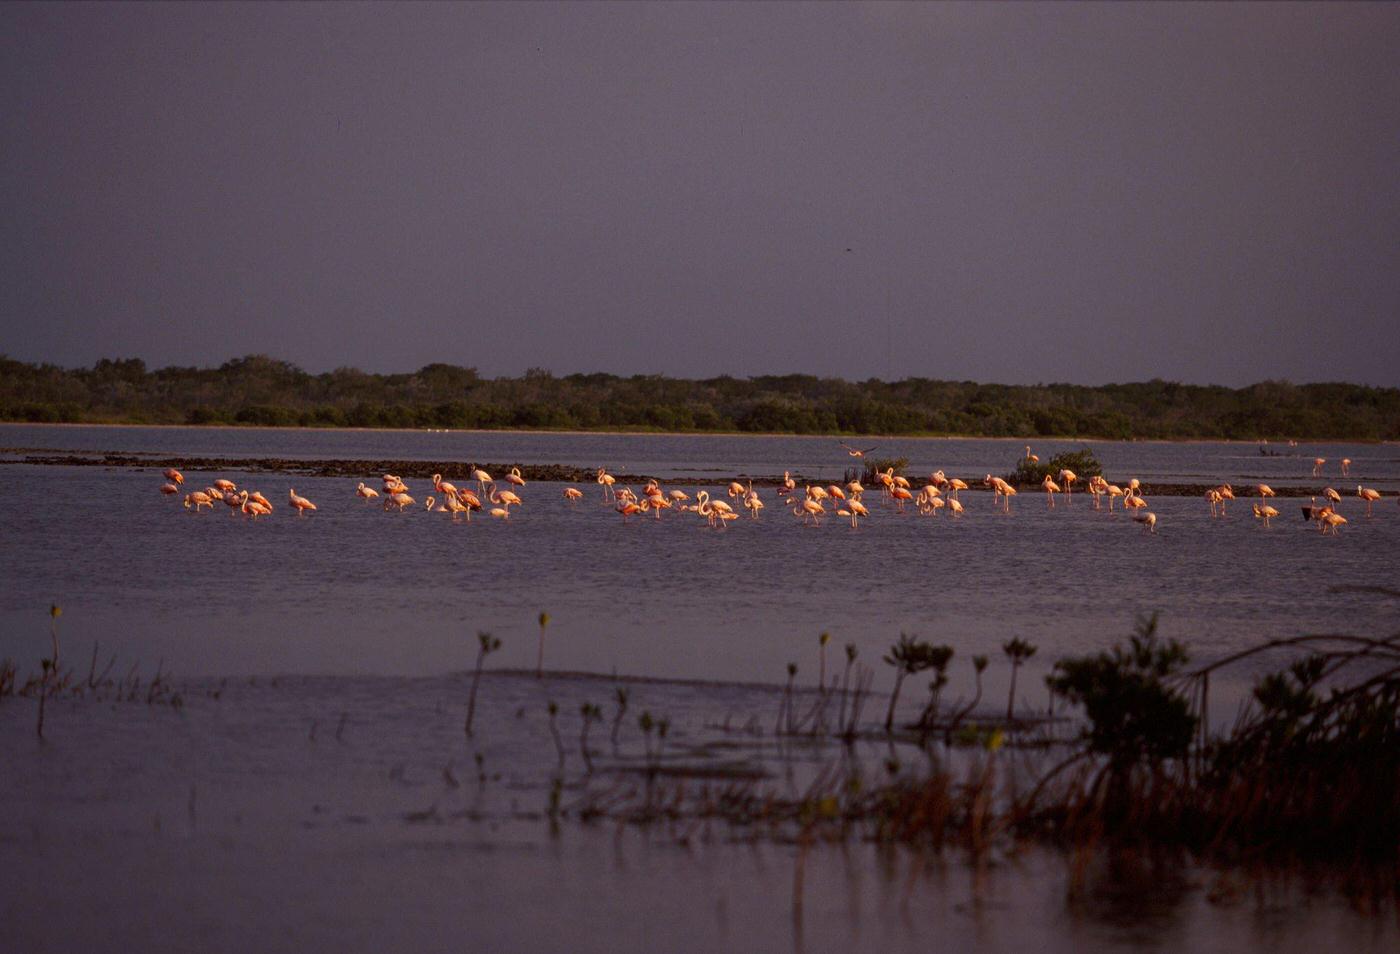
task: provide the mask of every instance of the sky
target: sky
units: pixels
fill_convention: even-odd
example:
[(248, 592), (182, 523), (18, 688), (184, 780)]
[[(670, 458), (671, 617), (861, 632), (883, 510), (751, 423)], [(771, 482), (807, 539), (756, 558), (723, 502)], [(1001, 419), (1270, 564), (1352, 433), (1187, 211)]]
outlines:
[(1156, 378), (1237, 386), (1267, 379), (1400, 384), (1400, 4), (1120, 4), (75, 4), (0, 4), (0, 354), (79, 367), (105, 357), (141, 357), (150, 365), (216, 365), (241, 354), (266, 353), (317, 372), (347, 365), (387, 373), (447, 361), (497, 377), (527, 370), (692, 376), (774, 374), (1096, 384)]

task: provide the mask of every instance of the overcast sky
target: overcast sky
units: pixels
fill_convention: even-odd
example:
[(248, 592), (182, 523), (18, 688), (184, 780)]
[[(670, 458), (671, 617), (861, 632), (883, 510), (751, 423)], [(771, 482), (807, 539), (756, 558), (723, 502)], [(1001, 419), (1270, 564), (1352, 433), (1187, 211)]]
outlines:
[(83, 366), (108, 355), (199, 366), (262, 351), (318, 372), (342, 365), (401, 372), (438, 360), (511, 375), (529, 368), (702, 376), (802, 372), (851, 378), (921, 376), (1016, 383), (1165, 379), (1238, 385), (1268, 378), (1400, 383), (1400, 5), (525, 4), (475, 5), (0, 4), (0, 350), (16, 358)]

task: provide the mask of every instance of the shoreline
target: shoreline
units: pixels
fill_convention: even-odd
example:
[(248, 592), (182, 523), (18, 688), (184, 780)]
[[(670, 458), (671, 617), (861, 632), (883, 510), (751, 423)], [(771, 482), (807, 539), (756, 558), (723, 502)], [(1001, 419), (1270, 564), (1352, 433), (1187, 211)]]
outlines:
[[(617, 437), (745, 438), (749, 439), (776, 438), (807, 440), (855, 440), (988, 441), (1012, 443), (1041, 442), (1080, 442), (1110, 444), (1224, 444), (1260, 447), (1260, 440), (1200, 437), (1167, 438), (1042, 435), (988, 436), (969, 434), (919, 432), (906, 434), (842, 433), (803, 434), (779, 431), (697, 431), (525, 428), (455, 428), (447, 429), (413, 428), (276, 426), (225, 424), (0, 421), (0, 428), (14, 427), (220, 430), (238, 432), (259, 431), (280, 432), (506, 435), (610, 436)], [(1351, 445), (1374, 446), (1400, 445), (1400, 441), (1363, 439), (1293, 438), (1300, 445)], [(1264, 446), (1287, 445), (1288, 438), (1264, 440)]]

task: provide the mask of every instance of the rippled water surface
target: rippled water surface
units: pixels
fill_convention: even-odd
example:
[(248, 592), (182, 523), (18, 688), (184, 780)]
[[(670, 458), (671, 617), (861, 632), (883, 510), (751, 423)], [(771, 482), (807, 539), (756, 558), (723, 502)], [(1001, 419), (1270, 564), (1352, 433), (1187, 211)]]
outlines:
[[(1271, 447), (1297, 456), (1263, 457), (1253, 444), (1098, 443), (1090, 445), (1114, 479), (1310, 483), (1311, 457), (1352, 457), (1354, 478), (1389, 493), (1369, 520), (1353, 495), (1341, 507), (1350, 522), (1338, 537), (1324, 537), (1301, 519), (1296, 499), (1276, 502), (1283, 515), (1266, 531), (1237, 500), (1225, 520), (1212, 520), (1200, 499), (1157, 497), (1158, 534), (1148, 537), (1124, 515), (1094, 512), (1083, 495), (1049, 512), (1040, 493), (1021, 493), (1009, 517), (993, 513), (989, 494), (967, 494), (964, 518), (900, 516), (881, 506), (857, 531), (837, 520), (803, 527), (769, 490), (761, 520), (740, 519), (721, 533), (689, 513), (621, 522), (592, 484), (576, 506), (562, 500), (562, 485), (530, 483), (509, 522), (479, 519), (455, 525), (444, 514), (386, 513), (353, 497), (354, 479), (237, 473), (186, 475), (193, 487), (220, 475), (268, 494), (279, 511), (255, 523), (219, 510), (195, 516), (156, 492), (160, 469), (10, 466), (0, 473), (13, 490), (0, 505), (0, 562), (9, 578), (0, 596), (0, 653), (28, 658), (45, 645), (49, 602), (64, 605), (63, 631), (80, 647), (97, 640), (128, 658), (159, 659), (187, 674), (270, 672), (428, 674), (469, 666), (478, 629), (489, 629), (504, 639), (501, 666), (534, 665), (539, 611), (549, 611), (548, 667), (713, 679), (780, 679), (786, 662), (814, 666), (816, 633), (827, 631), (873, 658), (903, 629), (952, 644), (962, 653), (989, 651), (1014, 634), (1039, 643), (1038, 665), (1126, 635), (1138, 614), (1160, 611), (1163, 629), (1206, 659), (1268, 637), (1339, 628), (1371, 633), (1393, 621), (1387, 606), (1365, 595), (1328, 593), (1337, 584), (1394, 584), (1400, 549), (1400, 450), (1390, 445)], [(837, 480), (850, 460), (833, 439), (813, 438), (12, 426), (0, 429), (4, 447), (181, 455), (425, 458), (572, 464), (654, 474), (689, 492), (737, 474), (801, 473)], [(914, 474), (940, 468), (971, 479), (1012, 469), (1021, 441), (869, 439), (881, 454), (910, 456)], [(283, 505), (289, 484), (319, 503), (318, 513), (299, 520)], [(1043, 456), (1082, 445), (1045, 442), (1034, 448)], [(410, 486), (421, 502), (431, 488), (420, 480)]]

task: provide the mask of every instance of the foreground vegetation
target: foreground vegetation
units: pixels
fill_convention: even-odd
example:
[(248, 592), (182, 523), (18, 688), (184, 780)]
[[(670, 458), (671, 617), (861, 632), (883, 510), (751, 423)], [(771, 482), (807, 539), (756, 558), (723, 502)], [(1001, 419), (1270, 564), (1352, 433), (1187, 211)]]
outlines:
[(1212, 439), (1390, 440), (1400, 438), (1400, 390), (1336, 383), (1300, 385), (1269, 381), (1239, 389), (1155, 381), (1095, 387), (1062, 384), (1015, 386), (921, 379), (852, 382), (801, 375), (685, 380), (646, 375), (575, 374), (559, 377), (535, 368), (519, 378), (481, 378), (474, 369), (434, 363), (412, 373), (382, 375), (346, 368), (315, 375), (268, 356), (254, 355), (230, 361), (217, 368), (147, 368), (141, 359), (103, 360), (85, 370), (0, 359), (0, 420), (36, 422), (259, 425), (263, 426), (614, 429), (855, 434), (952, 434), (972, 436), (1054, 436), (1117, 439), (1207, 438)]

